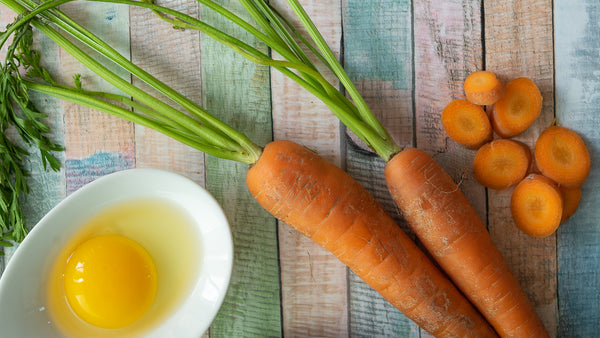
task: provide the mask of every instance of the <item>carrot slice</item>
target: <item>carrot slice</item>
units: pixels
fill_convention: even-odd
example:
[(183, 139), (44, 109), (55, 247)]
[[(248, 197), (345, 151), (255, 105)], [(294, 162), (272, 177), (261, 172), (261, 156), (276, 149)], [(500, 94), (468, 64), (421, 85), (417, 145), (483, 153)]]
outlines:
[(509, 82), (506, 87), (506, 91), (503, 97), (494, 105), (491, 116), (492, 125), (495, 132), (501, 137), (506, 138), (515, 136), (525, 131), (539, 117), (542, 107), (542, 97), (540, 91), (533, 81), (527, 78), (522, 77)]
[(553, 181), (546, 177), (538, 174), (531, 174), (518, 184), (514, 189), (511, 200), (511, 212), (516, 225), (520, 229), (525, 233), (534, 237), (546, 237), (554, 233), (561, 223), (563, 212), (563, 201), (561, 193), (558, 187)]
[(470, 74), (464, 81), (464, 89), (467, 100), (478, 105), (491, 105), (497, 102), (503, 95), (505, 90), (502, 83), (493, 72), (487, 71), (477, 71)]
[(568, 218), (569, 218), (575, 213), (578, 208), (581, 199), (582, 193), (581, 187), (577, 187), (571, 188), (563, 186), (559, 186), (559, 189), (563, 198), (563, 212), (561, 222), (562, 223), (566, 222)]
[(550, 178), (559, 184), (569, 187), (576, 187), (581, 185), (586, 179), (589, 173), (591, 166), (591, 161), (589, 151), (581, 137), (575, 132), (569, 129), (558, 126), (551, 126), (544, 131), (539, 137), (535, 146), (535, 157), (537, 166), (542, 174)]
[(466, 100), (454, 100), (443, 110), (441, 118), (443, 126), (448, 136), (456, 142), (469, 149), (476, 149), (492, 139), (492, 128), (488, 116), (481, 106), (476, 105)]
[(497, 139), (481, 147), (474, 158), (473, 165), (475, 177), (483, 186), (493, 189), (500, 190), (505, 189), (516, 184), (522, 180), (526, 175), (531, 163), (531, 153), (528, 147), (521, 143), (516, 141), (505, 139)]

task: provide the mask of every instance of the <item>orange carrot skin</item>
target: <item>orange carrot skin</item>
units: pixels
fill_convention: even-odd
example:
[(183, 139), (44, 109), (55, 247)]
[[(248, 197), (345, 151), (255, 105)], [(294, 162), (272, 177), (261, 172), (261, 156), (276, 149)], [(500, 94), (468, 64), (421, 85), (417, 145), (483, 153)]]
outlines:
[(437, 336), (444, 337), (495, 337), (496, 333), (485, 320), (452, 283), (425, 255), (400, 228), (378, 202), (360, 184), (339, 168), (304, 147), (290, 141), (276, 141), (267, 145), (259, 160), (247, 173), (247, 183), (249, 191), (264, 208), (280, 220), (285, 222), (332, 253), (345, 264), (358, 276), (419, 326)]
[(501, 337), (548, 337), (547, 332), (529, 300), (489, 235), (482, 221), (459, 188), (448, 174), (426, 153), (414, 148), (407, 148), (393, 157), (387, 164), (385, 170), (386, 181), (393, 198), (411, 227), (432, 256), (460, 289), (482, 313)]

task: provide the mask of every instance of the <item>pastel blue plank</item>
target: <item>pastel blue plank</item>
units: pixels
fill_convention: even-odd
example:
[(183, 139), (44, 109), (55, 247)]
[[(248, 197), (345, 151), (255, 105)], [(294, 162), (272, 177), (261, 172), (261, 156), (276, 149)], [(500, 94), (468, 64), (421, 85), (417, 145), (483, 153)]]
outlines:
[(600, 116), (597, 111), (600, 104), (600, 26), (598, 19), (600, 15), (600, 3), (595, 0), (555, 0), (555, 9), (556, 110), (557, 124), (577, 131), (588, 145), (592, 159), (592, 169), (589, 177), (582, 187), (582, 196), (579, 208), (573, 217), (560, 227), (558, 233), (558, 269), (559, 336), (568, 337), (597, 337), (600, 330), (600, 208), (600, 173), (598, 169), (600, 162)]
[(135, 159), (133, 153), (112, 152), (99, 152), (81, 159), (73, 158), (67, 159), (65, 165), (66, 171), (67, 195), (75, 191), (98, 178), (111, 173), (135, 167)]
[[(206, 160), (206, 186), (222, 206), (231, 226), (234, 243), (234, 264), (232, 277), (227, 296), (210, 330), (210, 335), (216, 337), (276, 337), (282, 334), (281, 321), (280, 280), (278, 254), (277, 228), (275, 219), (266, 213), (250, 195), (245, 183), (245, 176), (249, 166), (208, 156)], [(272, 132), (269, 69), (250, 62), (210, 38), (203, 36), (201, 41), (203, 88), (205, 108), (261, 146), (272, 140)], [(247, 41), (266, 52), (266, 48), (227, 21), (217, 18), (211, 10), (203, 8), (201, 14), (203, 20)], [(237, 13), (245, 13), (237, 1), (224, 0), (218, 2)]]
[[(398, 0), (381, 0), (373, 1), (347, 0), (343, 13), (344, 49), (344, 67), (371, 109), (382, 122), (395, 139), (403, 143), (409, 143), (413, 140), (412, 113), (412, 5), (410, 1)], [(419, 328), (355, 275), (350, 272), (349, 278), (350, 334), (357, 336), (419, 336), (420, 332)], [(346, 157), (346, 171), (367, 188), (392, 216), (398, 216), (397, 209), (386, 187), (383, 173), (385, 162), (372, 153), (362, 149), (348, 138)], [(403, 229), (409, 230), (404, 224)]]

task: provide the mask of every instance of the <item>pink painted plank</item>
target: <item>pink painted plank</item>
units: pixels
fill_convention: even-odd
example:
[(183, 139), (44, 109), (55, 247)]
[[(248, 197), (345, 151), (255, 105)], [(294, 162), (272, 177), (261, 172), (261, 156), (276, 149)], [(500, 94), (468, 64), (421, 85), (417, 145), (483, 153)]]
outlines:
[[(286, 225), (280, 222), (279, 232), (282, 297), (283, 331), (284, 336), (347, 336), (348, 319), (347, 304), (346, 267), (328, 252)], [(322, 156), (339, 166), (341, 162), (341, 135), (339, 121), (330, 111), (311, 94), (275, 70), (271, 70), (271, 82), (274, 138), (292, 140), (315, 150)], [(324, 1), (300, 1), (335, 53), (339, 54), (341, 37), (341, 5), (339, 0), (328, 0)], [(285, 0), (279, 0), (270, 2), (289, 18), (294, 17)], [(303, 31), (297, 23), (296, 27)]]
[[(173, 29), (171, 25), (158, 18), (154, 13), (144, 8), (131, 7), (130, 11), (131, 25), (131, 58), (133, 62), (160, 80), (187, 97), (198, 103), (202, 103), (202, 81), (200, 61), (200, 33), (192, 30), (181, 31)], [(135, 126), (136, 160), (136, 167), (146, 167), (159, 168), (176, 172), (186, 176), (203, 185), (205, 181), (204, 154), (199, 151), (171, 139), (151, 129), (140, 126)], [(159, 1), (158, 5), (165, 5), (194, 17), (199, 17), (198, 3), (186, 1)], [(133, 78), (132, 83), (149, 92), (155, 92), (150, 87), (137, 78)]]

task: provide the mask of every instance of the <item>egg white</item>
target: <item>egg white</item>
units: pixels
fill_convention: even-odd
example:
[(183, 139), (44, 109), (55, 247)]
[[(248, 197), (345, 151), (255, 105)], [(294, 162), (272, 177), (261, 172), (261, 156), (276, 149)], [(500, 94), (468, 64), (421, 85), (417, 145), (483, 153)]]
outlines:
[[(200, 234), (185, 211), (166, 199), (152, 198), (141, 198), (119, 202), (103, 210), (92, 217), (67, 241), (54, 259), (48, 276), (47, 301), (47, 309), (50, 319), (49, 324), (56, 327), (61, 333), (68, 337), (80, 337), (84, 336), (105, 337), (112, 336), (127, 337), (140, 336), (158, 325), (173, 313), (191, 291), (201, 267), (201, 259)], [(132, 325), (118, 329), (104, 329), (93, 326), (80, 319), (70, 308), (66, 299), (63, 286), (63, 270), (69, 256), (79, 244), (95, 236), (108, 234), (117, 234), (130, 238), (145, 248), (154, 260), (157, 270), (158, 285), (156, 297), (153, 304), (144, 317)]]

